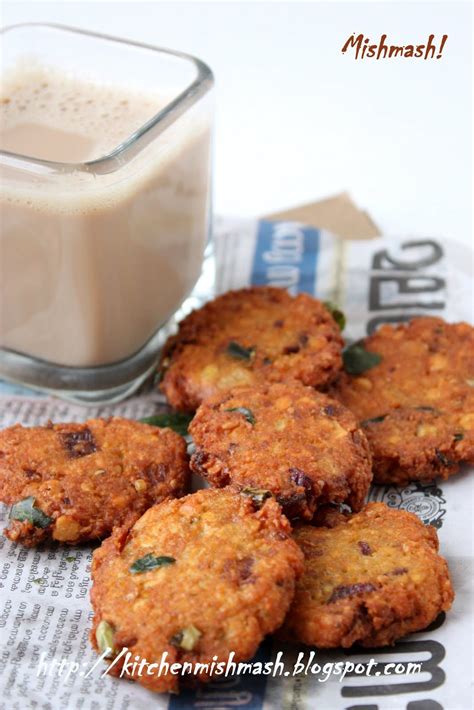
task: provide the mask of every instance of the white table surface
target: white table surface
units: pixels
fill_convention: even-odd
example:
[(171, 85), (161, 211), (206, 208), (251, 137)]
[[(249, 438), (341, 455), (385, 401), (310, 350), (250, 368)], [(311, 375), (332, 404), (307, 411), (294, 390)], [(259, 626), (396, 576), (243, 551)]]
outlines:
[[(472, 44), (471, 5), (467, 3), (409, 2), (292, 3), (234, 2), (17, 2), (3, 2), (2, 25), (31, 21), (59, 22), (190, 52), (204, 59), (213, 68), (217, 83), (217, 119), (215, 153), (215, 206), (217, 213), (240, 216), (259, 215), (346, 190), (368, 211), (385, 232), (455, 238), (469, 244), (472, 239), (471, 191), (472, 187), (472, 72), (470, 55)], [(353, 31), (377, 39), (385, 32), (393, 44), (424, 43), (429, 33), (449, 35), (442, 60), (395, 59), (357, 61), (341, 52), (342, 44)]]

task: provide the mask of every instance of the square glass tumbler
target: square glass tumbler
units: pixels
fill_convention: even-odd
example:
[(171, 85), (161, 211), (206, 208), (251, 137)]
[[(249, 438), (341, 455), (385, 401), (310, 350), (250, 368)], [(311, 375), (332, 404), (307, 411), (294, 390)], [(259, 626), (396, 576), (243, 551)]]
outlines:
[[(206, 249), (210, 246), (211, 151), (213, 106), (213, 75), (203, 62), (185, 54), (60, 26), (28, 24), (11, 27), (1, 32), (2, 106), (24, 112), (25, 120), (12, 128), (20, 131), (21, 150), (11, 150), (9, 126), (4, 124), (0, 160), (0, 378), (54, 393), (77, 402), (92, 403), (118, 401), (136, 390), (153, 369), (175, 313), (188, 302), (204, 270)], [(64, 141), (71, 148), (81, 148), (80, 121), (85, 116), (96, 125), (97, 144), (108, 147), (80, 162), (58, 160), (57, 152)], [(54, 125), (48, 125), (48, 116), (39, 116), (44, 138), (41, 155), (29, 149), (34, 124), (42, 110), (56, 113)], [(129, 116), (141, 116), (140, 122), (113, 142), (124, 119), (122, 110)], [(77, 113), (78, 135), (70, 133), (71, 111)], [(67, 130), (58, 124), (59, 111), (68, 112)], [(36, 96), (35, 115), (24, 96)], [(49, 100), (38, 104), (38, 93)]]

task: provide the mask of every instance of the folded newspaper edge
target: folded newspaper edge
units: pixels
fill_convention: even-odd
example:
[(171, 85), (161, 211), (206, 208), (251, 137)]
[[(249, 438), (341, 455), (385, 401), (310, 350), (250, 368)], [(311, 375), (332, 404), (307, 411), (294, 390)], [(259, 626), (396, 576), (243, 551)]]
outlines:
[[(230, 708), (318, 710), (465, 710), (471, 706), (470, 683), (473, 629), (472, 590), (472, 515), (474, 492), (472, 472), (466, 469), (449, 481), (410, 484), (405, 487), (373, 486), (369, 498), (413, 512), (438, 529), (442, 554), (448, 558), (456, 592), (455, 604), (447, 616), (440, 617), (429, 630), (409, 636), (392, 647), (377, 650), (315, 651), (314, 659), (321, 666), (349, 661), (363, 670), (373, 658), (383, 670), (385, 662), (422, 662), (422, 672), (416, 675), (347, 673), (346, 677), (308, 674), (269, 677), (263, 674), (239, 675), (172, 696), (155, 695), (135, 683), (102, 675), (107, 666), (98, 665), (88, 640), (92, 613), (89, 601), (91, 546), (67, 547), (52, 544), (39, 550), (27, 550), (0, 537), (0, 621), (1, 651), (0, 672), (0, 708), (128, 708), (144, 710), (152, 703), (156, 708)], [(269, 284), (284, 287), (295, 293), (303, 291), (337, 303), (346, 312), (348, 339), (358, 339), (384, 322), (398, 323), (418, 315), (439, 315), (450, 321), (472, 321), (472, 255), (464, 245), (429, 237), (383, 238), (351, 242), (337, 238), (324, 231), (293, 222), (221, 220), (217, 224), (215, 244), (217, 267), (216, 289), (217, 293), (251, 284)], [(132, 418), (147, 416), (163, 406), (163, 398), (151, 389), (118, 405), (84, 408), (0, 382), (0, 426), (38, 424), (49, 420), (80, 421), (89, 417), (116, 414)], [(282, 650), (286, 668), (291, 668), (301, 649), (266, 640), (261, 646), (255, 660), (263, 666)]]

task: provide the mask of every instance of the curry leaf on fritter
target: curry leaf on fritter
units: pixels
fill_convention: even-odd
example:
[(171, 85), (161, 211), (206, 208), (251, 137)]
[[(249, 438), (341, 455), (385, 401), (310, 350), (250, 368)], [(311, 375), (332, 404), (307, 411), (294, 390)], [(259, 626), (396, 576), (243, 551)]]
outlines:
[(13, 505), (10, 512), (10, 520), (26, 521), (39, 528), (46, 528), (52, 523), (52, 519), (42, 511), (34, 506), (35, 502), (35, 498), (30, 496)]
[(344, 367), (345, 371), (349, 374), (354, 375), (359, 375), (379, 364), (382, 360), (382, 356), (376, 353), (366, 350), (362, 341), (358, 341), (347, 348), (342, 354)]
[(178, 412), (165, 413), (160, 414), (143, 418), (139, 420), (140, 422), (154, 426), (165, 428), (170, 428), (180, 435), (185, 436), (188, 434), (188, 426), (192, 419), (192, 415)]

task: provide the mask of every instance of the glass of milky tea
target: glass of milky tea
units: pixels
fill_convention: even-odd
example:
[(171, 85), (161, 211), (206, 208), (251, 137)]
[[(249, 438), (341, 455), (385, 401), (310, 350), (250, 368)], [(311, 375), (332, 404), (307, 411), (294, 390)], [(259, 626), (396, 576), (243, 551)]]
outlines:
[(213, 105), (213, 75), (203, 62), (185, 54), (64, 27), (30, 24), (11, 27), (1, 32), (0, 223), (0, 378), (51, 392), (74, 401), (94, 403), (120, 400), (135, 390), (153, 370), (160, 349), (176, 313), (190, 298), (202, 273), (210, 225), (210, 157)]

